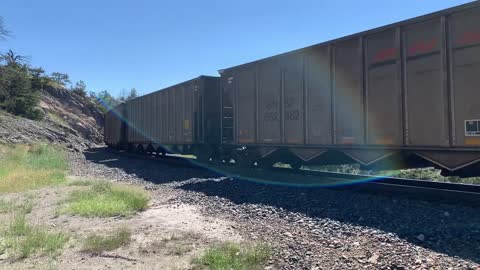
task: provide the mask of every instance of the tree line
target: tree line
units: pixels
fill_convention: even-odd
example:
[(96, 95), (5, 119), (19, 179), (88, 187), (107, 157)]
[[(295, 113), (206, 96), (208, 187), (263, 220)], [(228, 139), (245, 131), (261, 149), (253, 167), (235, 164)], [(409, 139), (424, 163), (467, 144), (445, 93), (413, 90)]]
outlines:
[[(112, 96), (108, 90), (104, 90), (97, 93), (90, 91), (87, 95), (87, 87), (84, 81), (81, 80), (72, 84), (68, 74), (59, 72), (55, 72), (48, 74), (40, 67), (34, 67), (29, 64), (29, 58), (25, 56), (19, 55), (11, 50), (4, 52), (0, 52), (0, 108), (13, 114), (36, 120), (43, 118), (42, 111), (37, 108), (42, 92), (46, 87), (63, 88), (69, 89), (73, 93), (82, 98), (90, 98), (102, 111), (106, 111), (120, 103), (138, 96), (137, 90), (133, 87), (127, 94), (125, 90), (122, 91), (119, 97)], [(0, 41), (5, 40), (11, 36), (11, 32), (5, 27), (3, 19), (0, 16)]]

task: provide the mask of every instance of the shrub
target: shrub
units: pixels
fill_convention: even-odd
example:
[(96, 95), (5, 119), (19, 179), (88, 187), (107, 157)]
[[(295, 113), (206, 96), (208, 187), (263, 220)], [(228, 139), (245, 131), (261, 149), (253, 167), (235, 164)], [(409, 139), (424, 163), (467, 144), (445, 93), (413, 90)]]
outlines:
[(76, 83), (74, 87), (71, 89), (73, 93), (74, 93), (82, 97), (86, 97), (87, 96), (86, 85), (84, 81), (80, 80), (80, 81)]

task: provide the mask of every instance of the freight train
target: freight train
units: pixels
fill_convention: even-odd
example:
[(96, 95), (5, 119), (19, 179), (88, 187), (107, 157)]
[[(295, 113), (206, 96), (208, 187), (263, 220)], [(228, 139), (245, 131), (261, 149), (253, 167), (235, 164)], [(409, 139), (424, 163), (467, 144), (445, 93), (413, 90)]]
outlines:
[(429, 165), (437, 166), (448, 172), (475, 172), (480, 163), (480, 2), (463, 5), (256, 61), (220, 70), (220, 77), (202, 76), (123, 103), (108, 112), (105, 117), (105, 141), (107, 145), (132, 151), (143, 151), (161, 154), (170, 153), (192, 154), (204, 162), (230, 162), (246, 166), (271, 166), (277, 162), (288, 163), (295, 169), (305, 164), (338, 164), (356, 162), (366, 167), (405, 167)]

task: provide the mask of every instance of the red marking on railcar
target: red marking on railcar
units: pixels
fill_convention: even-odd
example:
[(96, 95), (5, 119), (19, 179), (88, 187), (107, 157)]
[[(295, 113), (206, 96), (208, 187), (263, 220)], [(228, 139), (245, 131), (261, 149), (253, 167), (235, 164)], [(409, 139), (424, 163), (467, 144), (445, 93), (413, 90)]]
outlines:
[(456, 42), (457, 47), (458, 46), (461, 46), (470, 44), (475, 43), (479, 43), (480, 41), (480, 32), (468, 31), (466, 32), (464, 32), (461, 36)]
[(407, 49), (408, 53), (408, 55), (413, 55), (423, 53), (427, 53), (432, 51), (437, 48), (439, 40), (436, 38), (432, 38), (434, 39), (424, 41), (420, 41), (413, 44)]
[(380, 62), (392, 59), (396, 59), (395, 58), (397, 54), (397, 49), (395, 48), (386, 48), (377, 52), (374, 57), (373, 61), (376, 62)]

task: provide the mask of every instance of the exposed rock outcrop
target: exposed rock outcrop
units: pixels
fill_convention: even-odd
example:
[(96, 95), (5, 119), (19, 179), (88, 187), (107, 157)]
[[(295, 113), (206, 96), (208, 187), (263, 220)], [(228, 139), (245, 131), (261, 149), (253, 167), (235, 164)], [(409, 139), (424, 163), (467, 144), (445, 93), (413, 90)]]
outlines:
[(45, 116), (43, 120), (35, 121), (16, 116), (0, 111), (0, 143), (29, 143), (39, 141), (51, 142), (64, 144), (69, 148), (78, 151), (103, 143), (103, 135), (104, 117), (102, 112), (91, 98), (78, 95), (66, 89), (49, 87), (46, 87), (42, 94), (41, 100), (38, 107), (44, 112)]

